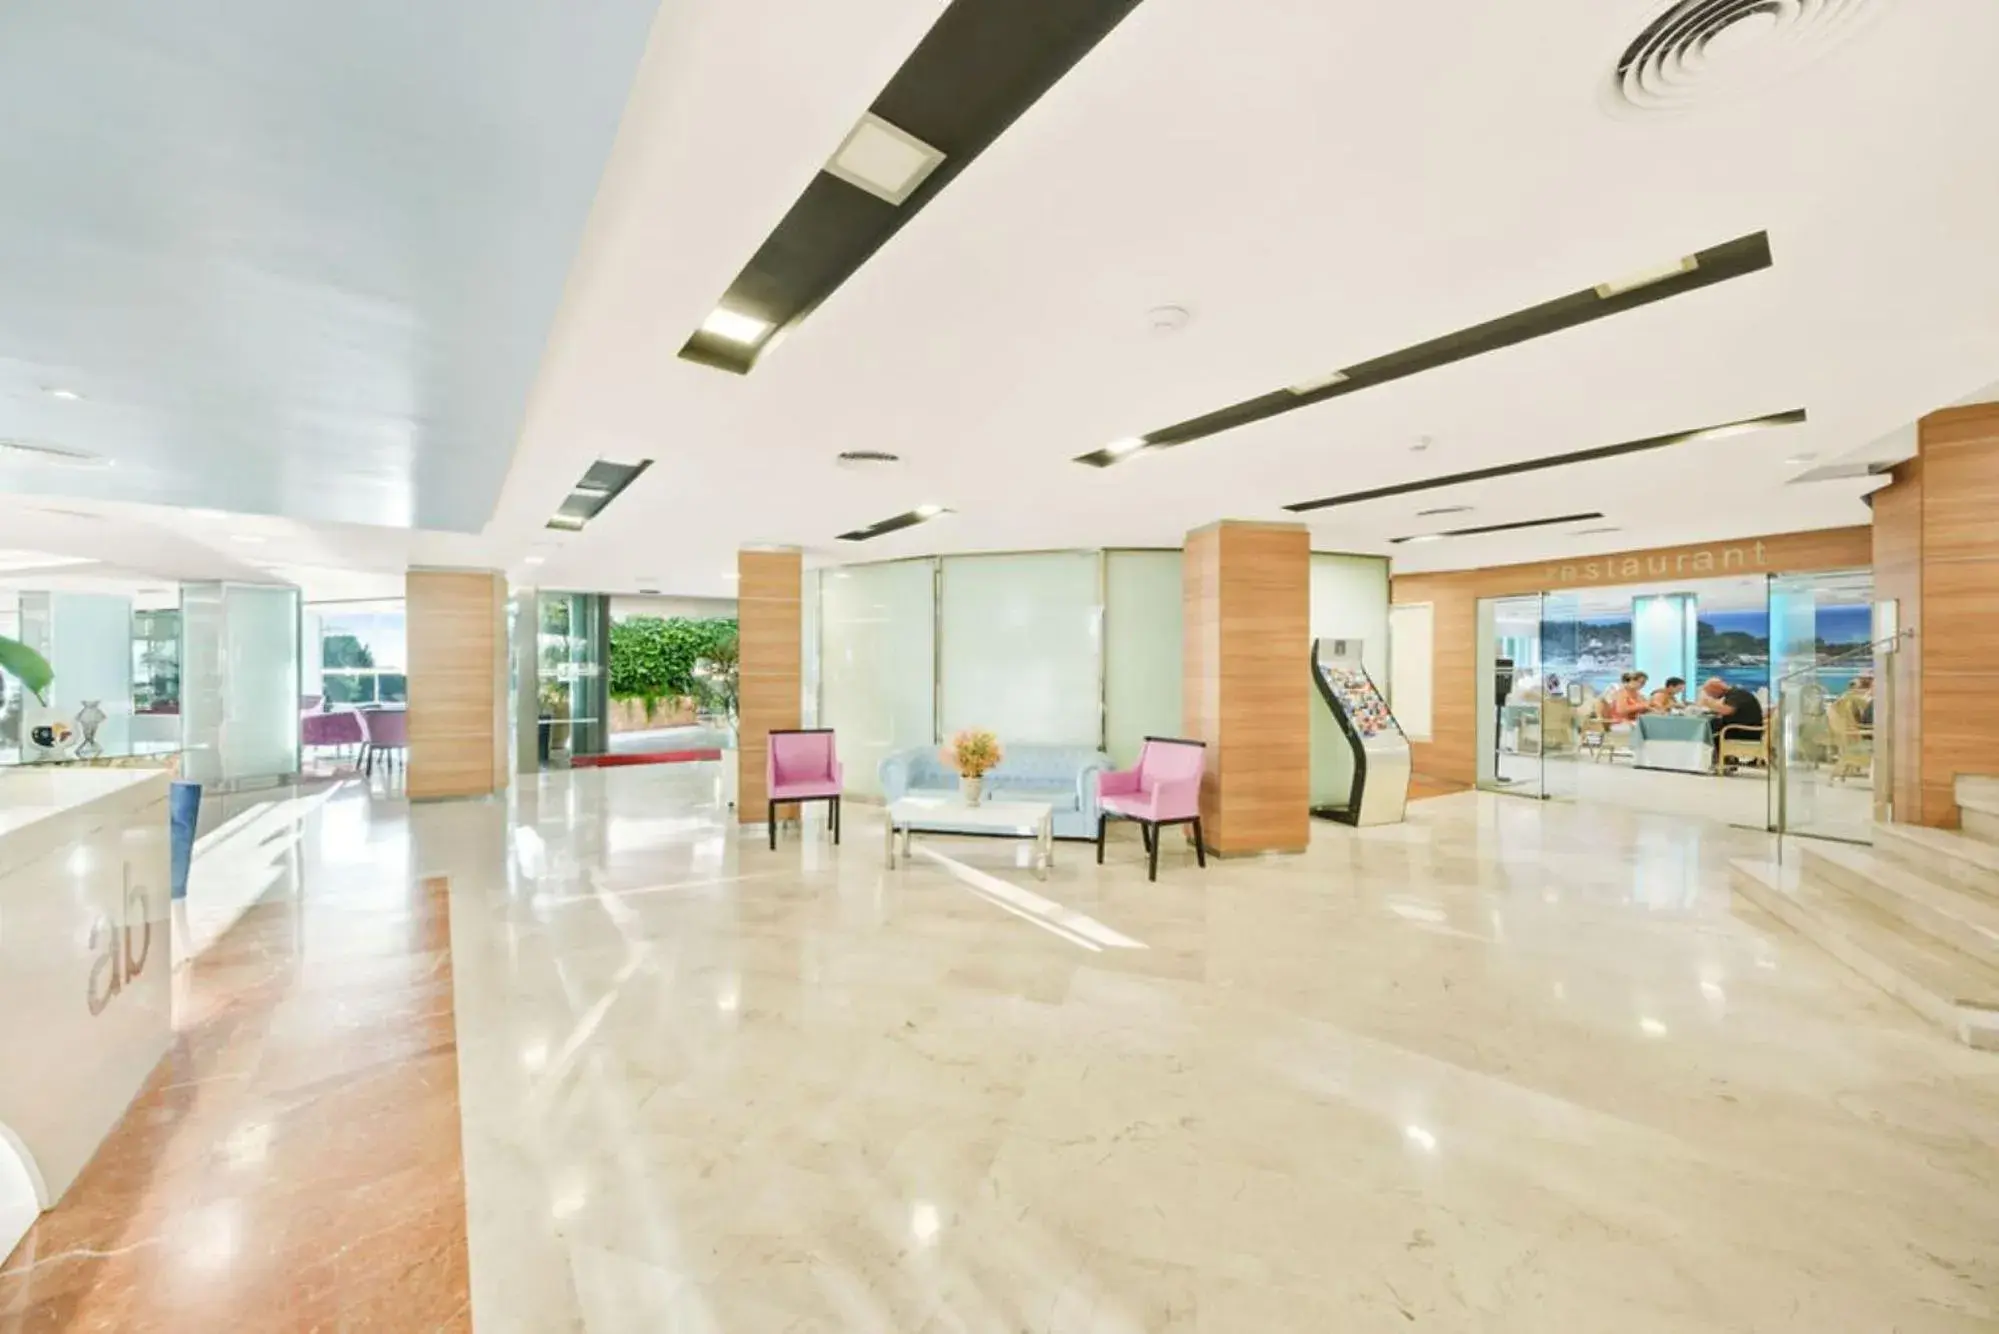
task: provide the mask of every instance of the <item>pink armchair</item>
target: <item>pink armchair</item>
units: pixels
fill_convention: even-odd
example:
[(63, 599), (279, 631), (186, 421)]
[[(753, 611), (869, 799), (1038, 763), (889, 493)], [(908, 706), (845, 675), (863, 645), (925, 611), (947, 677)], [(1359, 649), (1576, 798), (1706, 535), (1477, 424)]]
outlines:
[(1205, 850), (1199, 810), (1200, 787), (1205, 763), (1205, 742), (1148, 736), (1134, 770), (1101, 772), (1098, 776), (1099, 812), (1097, 834), (1097, 862), (1103, 864), (1106, 821), (1112, 815), (1139, 823), (1149, 859), (1148, 878), (1156, 882), (1160, 829), (1169, 825), (1190, 825), (1199, 866), (1205, 868)]
[(781, 804), (802, 805), (808, 802), (825, 801), (828, 805), (834, 844), (840, 841), (842, 767), (836, 756), (835, 734), (832, 729), (801, 729), (769, 731), (766, 770), (767, 787), (767, 819), (770, 849), (776, 849), (776, 807)]

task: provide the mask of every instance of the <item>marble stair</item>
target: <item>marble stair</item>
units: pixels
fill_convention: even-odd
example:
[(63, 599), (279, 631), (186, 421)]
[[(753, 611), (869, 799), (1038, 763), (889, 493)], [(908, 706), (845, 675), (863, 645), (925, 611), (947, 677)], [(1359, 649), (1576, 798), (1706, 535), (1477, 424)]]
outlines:
[(1969, 818), (1982, 800), (1990, 806), (1994, 830), (1999, 832), (1999, 779), (1959, 780), (1957, 795), (1968, 819), (1966, 832), (1899, 825), (1876, 825), (1872, 847), (1799, 839), (1788, 848), (1785, 863), (1747, 858), (1731, 864), (1737, 891), (1969, 1046), (1999, 1051), (1999, 844), (1979, 837)]
[(1956, 777), (1954, 796), (1960, 809), (1961, 825), (1964, 833), (1982, 842), (1999, 845), (1999, 777), (1962, 775)]

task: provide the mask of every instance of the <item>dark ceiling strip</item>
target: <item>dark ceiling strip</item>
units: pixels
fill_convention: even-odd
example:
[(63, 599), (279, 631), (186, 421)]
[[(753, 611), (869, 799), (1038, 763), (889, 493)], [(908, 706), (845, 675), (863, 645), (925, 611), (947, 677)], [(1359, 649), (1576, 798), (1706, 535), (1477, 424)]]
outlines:
[(1604, 297), (1594, 286), (1344, 368), (1338, 378), (1302, 393), (1280, 389), (1144, 435), (1145, 451), (1100, 449), (1075, 457), (1075, 462), (1105, 468), (1141, 452), (1181, 445), (1261, 420), (1545, 336), (1770, 267), (1772, 262), (1767, 233), (1757, 232), (1696, 253), (1692, 268)]
[(917, 510), (913, 510), (840, 535), (838, 540), (853, 542), (867, 541), (926, 522), (951, 512), (941, 507), (927, 506)]
[(601, 459), (593, 463), (569, 494), (546, 526), (565, 531), (577, 531), (599, 514), (651, 466), (652, 460), (643, 459), (634, 464), (624, 464)]
[[(818, 307), (1136, 8), (1141, 0), (953, 0), (868, 110), (874, 115), (944, 154), (941, 162), (897, 205), (822, 169), (730, 286), (718, 306), (770, 324), (771, 332), (752, 342), (732, 341), (698, 329), (678, 354), (684, 359), (745, 375), (753, 368), (761, 351)], [(841, 145), (827, 144), (829, 159)]]
[(1297, 513), (1433, 490), (1461, 484), (1526, 473), (1729, 436), (1761, 428), (1802, 423), (1808, 419), (1803, 408), (1768, 415), (1563, 454), (1534, 459), (1286, 505), (1282, 508)]
[(1417, 534), (1389, 539), (1393, 544), (1486, 534), (1605, 518), (1601, 512), (1591, 512), (1449, 530), (1427, 534)]

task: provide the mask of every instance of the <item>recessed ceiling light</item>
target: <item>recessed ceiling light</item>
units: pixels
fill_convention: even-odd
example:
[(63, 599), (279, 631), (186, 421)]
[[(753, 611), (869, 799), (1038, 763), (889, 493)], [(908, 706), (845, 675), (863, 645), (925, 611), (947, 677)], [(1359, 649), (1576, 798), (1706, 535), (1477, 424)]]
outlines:
[(741, 578), (738, 571), (726, 571), (721, 577), (726, 581), (737, 581)]
[(594, 497), (608, 496), (612, 494), (612, 489), (607, 486), (584, 482), (586, 483), (579, 483), (572, 488), (572, 494)]
[(891, 123), (870, 113), (864, 114), (825, 167), (830, 174), (893, 204), (902, 204), (945, 158), (942, 152)]
[(557, 513), (548, 522), (547, 527), (562, 531), (579, 531), (583, 528), (585, 521), (582, 517)]
[(1787, 458), (1786, 463), (1791, 466), (1801, 466), (1813, 462), (1818, 457), (1816, 453), (1803, 453)]
[(1288, 392), (1301, 397), (1344, 382), (1349, 378), (1344, 371), (1334, 371), (1327, 374), (1288, 386)]
[(1572, 530), (1571, 536), (1598, 535), (1618, 532), (1623, 530), (1618, 526), (1604, 526), (1592, 528)]
[(935, 517), (948, 512), (947, 507), (939, 504), (930, 503), (917, 506), (913, 512), (920, 517), (926, 519)]
[(1103, 447), (1101, 452), (1113, 458), (1121, 458), (1142, 450), (1146, 447), (1147, 441), (1142, 437), (1128, 437), (1113, 442)]
[(1404, 543), (1410, 544), (1434, 542), (1443, 540), (1446, 535), (1441, 533), (1431, 533), (1410, 536), (1399, 540)]
[(545, 563), (546, 557), (539, 555), (529, 555), (523, 558), (523, 564), (531, 566), (536, 566)]
[(1618, 279), (1596, 285), (1594, 289), (1599, 298), (1606, 299), (1695, 271), (1698, 267), (1698, 258), (1689, 254), (1671, 262), (1634, 272)]
[(45, 392), (50, 396), (63, 401), (78, 401), (82, 396), (77, 391), (64, 387), (50, 386), (45, 388)]
[(763, 339), (773, 326), (769, 321), (718, 306), (702, 323), (701, 331), (729, 341), (744, 344), (753, 344)]
[(1454, 505), (1420, 510), (1415, 517), (1428, 517), (1471, 512), (1473, 507), (1466, 505)]

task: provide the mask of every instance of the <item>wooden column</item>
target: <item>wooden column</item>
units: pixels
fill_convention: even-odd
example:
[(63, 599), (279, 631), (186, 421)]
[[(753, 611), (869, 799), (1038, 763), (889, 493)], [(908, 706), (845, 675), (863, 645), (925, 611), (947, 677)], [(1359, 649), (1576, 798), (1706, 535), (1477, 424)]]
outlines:
[(406, 577), (406, 606), (409, 751), (406, 790), (410, 799), (479, 796), (503, 790), (509, 780), (506, 606), (506, 576), (494, 571), (410, 570)]
[(1951, 827), (1959, 823), (1953, 783), (1958, 775), (1999, 775), (1999, 521), (1999, 404), (1987, 403), (1943, 410), (1920, 420), (1918, 455), (1896, 467), (1891, 485), (1873, 496), (1876, 599), (1895, 598), (1900, 628), (1916, 632), (1895, 661), (1891, 747), (1894, 753), (1895, 817), (1899, 822)]
[(1308, 531), (1303, 525), (1225, 521), (1188, 533), (1184, 550), (1183, 731), (1209, 746), (1201, 805), (1206, 845), (1221, 856), (1305, 849), (1310, 836), (1310, 556)]
[(800, 727), (802, 654), (801, 615), (802, 561), (798, 550), (744, 550), (738, 556), (739, 657), (740, 661), (738, 820), (744, 824), (761, 824), (766, 818), (766, 757), (769, 731)]

